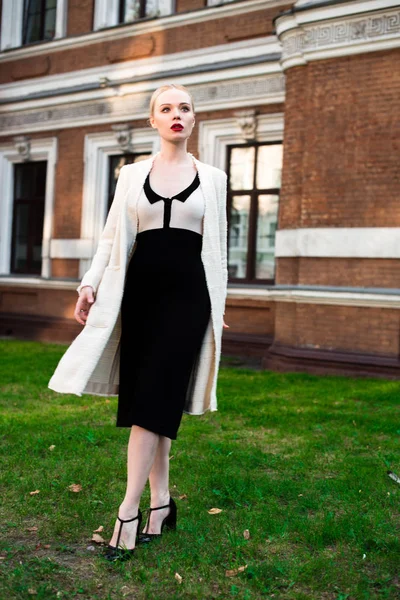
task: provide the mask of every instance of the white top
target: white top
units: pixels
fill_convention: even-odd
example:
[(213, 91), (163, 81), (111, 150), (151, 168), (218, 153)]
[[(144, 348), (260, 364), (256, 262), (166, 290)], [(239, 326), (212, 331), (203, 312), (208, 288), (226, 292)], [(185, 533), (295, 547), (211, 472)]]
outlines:
[[(146, 195), (146, 184), (141, 192), (138, 202), (138, 207), (139, 233), (146, 230), (167, 228), (169, 227), (187, 229), (203, 235), (203, 221), (205, 206), (203, 194), (200, 185), (185, 198), (184, 190), (179, 194), (183, 199), (183, 201), (177, 198), (169, 199), (161, 199), (163, 198), (151, 190), (152, 203)], [(170, 218), (168, 219), (169, 208), (168, 203), (171, 207)], [(191, 185), (185, 188), (190, 192)]]

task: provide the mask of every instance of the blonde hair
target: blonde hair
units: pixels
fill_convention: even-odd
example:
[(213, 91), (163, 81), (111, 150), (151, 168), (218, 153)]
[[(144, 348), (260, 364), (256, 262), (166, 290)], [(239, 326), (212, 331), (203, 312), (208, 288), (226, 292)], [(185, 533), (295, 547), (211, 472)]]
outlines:
[(192, 95), (190, 92), (185, 86), (177, 84), (165, 84), (156, 89), (153, 93), (150, 100), (150, 104), (149, 108), (150, 116), (154, 116), (154, 110), (156, 101), (159, 96), (165, 91), (169, 89), (177, 89), (186, 92), (190, 98), (191, 103), (193, 112), (194, 112), (194, 103)]

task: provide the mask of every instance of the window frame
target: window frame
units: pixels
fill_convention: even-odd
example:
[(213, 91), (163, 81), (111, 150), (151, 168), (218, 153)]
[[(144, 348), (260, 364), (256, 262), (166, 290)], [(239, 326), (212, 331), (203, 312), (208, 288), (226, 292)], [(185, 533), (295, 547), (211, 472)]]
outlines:
[[(233, 117), (229, 118), (201, 121), (199, 125), (199, 156), (201, 161), (215, 166), (225, 171), (227, 170), (227, 148), (231, 145), (239, 145), (247, 143), (239, 123), (239, 119)], [(272, 142), (274, 143), (283, 142), (284, 126), (284, 112), (257, 114), (256, 142)], [(241, 285), (248, 288), (266, 287), (262, 280), (256, 280), (246, 284), (242, 279), (237, 279), (234, 285)], [(279, 228), (277, 228), (276, 235), (278, 239)], [(233, 284), (233, 280), (229, 279), (229, 284)]]
[[(19, 206), (27, 204), (29, 212), (29, 222), (31, 222), (32, 210), (36, 212), (39, 205), (43, 210), (43, 222), (44, 222), (46, 187), (46, 177), (44, 184), (44, 196), (40, 200), (32, 194), (26, 199), (18, 198), (16, 194), (17, 181), (16, 174), (17, 169), (27, 165), (34, 165), (45, 164), (47, 174), (47, 161), (28, 161), (14, 164), (13, 206), (11, 242), (10, 275), (37, 276), (41, 274), (32, 268), (33, 239), (34, 231), (28, 225), (27, 250), (27, 263), (29, 267), (25, 270), (19, 270), (14, 267), (16, 248), (16, 219)], [(43, 242), (43, 234), (42, 236), (42, 244)]]
[[(257, 284), (266, 284), (273, 285), (276, 279), (256, 278), (257, 231), (258, 221), (258, 212), (259, 204), (258, 199), (260, 195), (273, 195), (280, 196), (280, 188), (262, 188), (258, 189), (256, 185), (258, 149), (263, 146), (283, 144), (283, 140), (262, 141), (250, 141), (239, 144), (227, 145), (226, 164), (226, 171), (228, 176), (227, 197), (228, 240), (228, 270), (229, 268), (229, 254), (231, 223), (231, 215), (233, 196), (250, 196), (249, 222), (248, 226), (247, 247), (246, 276), (241, 278), (229, 276), (230, 283)], [(253, 174), (253, 185), (252, 189), (242, 190), (232, 190), (229, 185), (230, 175), (230, 167), (232, 151), (236, 148), (248, 148), (255, 147), (255, 166)], [(279, 221), (279, 212), (280, 204), (278, 200), (277, 224)]]
[(55, 40), (66, 36), (67, 26), (67, 4), (68, 0), (57, 0), (55, 28), (55, 33), (52, 39), (41, 40), (24, 44), (24, 30), (25, 26), (24, 19), (24, 0), (2, 0), (1, 22), (0, 45), (0, 51), (8, 50), (23, 47), (28, 47), (40, 44), (50, 43)]
[[(11, 254), (13, 218), (14, 178), (14, 164), (24, 162), (13, 144), (0, 145), (0, 179), (3, 185), (3, 201), (0, 207), (0, 275), (11, 275)], [(43, 227), (42, 250), (42, 262), (41, 277), (48, 279), (51, 275), (51, 268), (50, 249), (53, 219), (56, 163), (57, 159), (57, 138), (31, 140), (30, 161), (47, 161), (44, 223)]]
[[(120, 19), (122, 11), (122, 0), (95, 0), (94, 12), (93, 29), (95, 31), (106, 28), (116, 26), (121, 26), (137, 22), (144, 18), (152, 18), (145, 15), (145, 0), (139, 0), (141, 4), (141, 12), (144, 16), (140, 16), (136, 21), (122, 22)], [(160, 17), (168, 16), (175, 12), (175, 0), (158, 0), (160, 7)]]

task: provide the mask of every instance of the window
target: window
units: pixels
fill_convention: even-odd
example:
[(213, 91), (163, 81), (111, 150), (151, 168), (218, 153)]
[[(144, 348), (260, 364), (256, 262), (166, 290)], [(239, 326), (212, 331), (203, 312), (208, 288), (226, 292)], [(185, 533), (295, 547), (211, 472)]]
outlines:
[(120, 24), (132, 22), (145, 17), (160, 17), (172, 14), (174, 11), (174, 0), (95, 0), (94, 27), (95, 30)]
[(228, 241), (228, 268), (230, 281), (253, 283), (258, 282), (273, 283), (275, 272), (275, 259), (274, 254), (277, 223), (283, 147), (282, 142), (268, 142), (228, 146), (228, 220), (229, 224)]
[(1, 21), (0, 50), (2, 51), (8, 49), (17, 48), (23, 45), (38, 42), (49, 41), (53, 39), (64, 37), (66, 33), (67, 15), (67, 0), (2, 0)]
[(216, 6), (218, 5), (225, 4), (235, 1), (233, 0), (207, 0), (207, 6)]
[(114, 197), (117, 182), (121, 168), (125, 165), (135, 163), (145, 159), (149, 157), (151, 153), (131, 154), (114, 155), (109, 157), (109, 172), (108, 195), (107, 212), (108, 212)]
[(14, 164), (14, 200), (12, 234), (11, 263), (10, 272), (22, 274), (41, 274), (42, 266), (42, 246), (45, 204), (47, 162), (43, 161)]
[(28, 44), (34, 42), (53, 39), (55, 35), (57, 0), (25, 0), (24, 9), (24, 21), (23, 44)]

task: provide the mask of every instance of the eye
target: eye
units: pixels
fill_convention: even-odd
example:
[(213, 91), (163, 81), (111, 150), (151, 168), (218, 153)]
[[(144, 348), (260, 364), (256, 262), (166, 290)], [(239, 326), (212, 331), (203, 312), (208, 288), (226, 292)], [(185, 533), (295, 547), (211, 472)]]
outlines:
[(183, 106), (182, 109), (187, 112), (191, 111), (190, 110), (190, 107), (188, 106)]
[(166, 112), (164, 111), (169, 110), (169, 107), (164, 107), (162, 110), (162, 112)]

